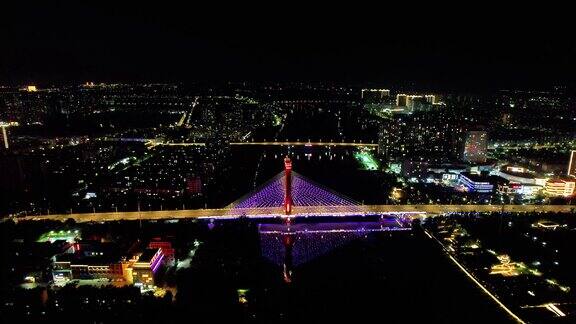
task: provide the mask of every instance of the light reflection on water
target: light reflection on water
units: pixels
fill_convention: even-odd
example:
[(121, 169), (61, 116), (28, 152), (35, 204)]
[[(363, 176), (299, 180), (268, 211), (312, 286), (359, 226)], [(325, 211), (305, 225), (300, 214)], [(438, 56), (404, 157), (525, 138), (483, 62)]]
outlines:
[(396, 219), (385, 219), (380, 221), (368, 222), (345, 222), (323, 223), (277, 224), (259, 224), (260, 243), (263, 256), (283, 269), (285, 281), (290, 282), (292, 277), (292, 272), (295, 268), (345, 245), (353, 240), (367, 238), (375, 232), (410, 230), (410, 224)]

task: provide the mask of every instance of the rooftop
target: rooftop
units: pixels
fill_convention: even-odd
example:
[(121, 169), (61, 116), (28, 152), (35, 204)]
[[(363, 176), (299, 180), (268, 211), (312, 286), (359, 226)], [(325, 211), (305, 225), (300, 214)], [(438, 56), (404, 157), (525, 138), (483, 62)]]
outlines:
[(74, 265), (74, 264), (95, 265), (106, 265), (119, 262), (121, 260), (121, 256), (116, 254), (112, 254), (92, 255), (88, 256), (81, 253), (76, 253), (72, 254), (60, 254), (56, 256), (56, 262), (69, 262)]
[(499, 171), (505, 174), (529, 179), (539, 178), (538, 177), (537, 175), (533, 173), (523, 172), (517, 172), (509, 171), (505, 169)]
[(548, 180), (548, 183), (559, 184), (563, 184), (569, 182), (576, 182), (576, 179), (552, 179)]
[(153, 249), (145, 249), (140, 257), (139, 256), (138, 262), (150, 262), (159, 249), (157, 248)]
[(500, 177), (491, 175), (490, 176), (467, 172), (462, 172), (461, 175), (464, 176), (474, 182), (491, 182), (489, 183), (500, 182), (504, 180), (504, 179)]

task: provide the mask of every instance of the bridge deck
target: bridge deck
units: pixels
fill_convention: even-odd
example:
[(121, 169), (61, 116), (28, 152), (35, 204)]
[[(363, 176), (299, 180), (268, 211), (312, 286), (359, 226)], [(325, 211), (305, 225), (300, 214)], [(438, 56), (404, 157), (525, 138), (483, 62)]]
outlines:
[[(386, 214), (390, 215), (411, 213), (420, 214), (439, 214), (455, 212), (516, 212), (520, 213), (531, 212), (551, 212), (572, 213), (576, 212), (576, 205), (362, 205), (356, 206), (351, 210), (349, 206), (296, 206), (292, 216), (296, 217), (313, 216), (346, 216), (372, 214)], [(11, 218), (17, 221), (30, 220), (62, 220), (73, 219), (77, 222), (98, 222), (128, 220), (157, 220), (199, 218), (237, 218), (242, 216), (255, 217), (278, 217), (285, 216), (280, 207), (266, 207), (262, 208), (234, 208), (212, 209), (180, 210), (116, 212), (82, 213), (43, 215), (36, 215)]]

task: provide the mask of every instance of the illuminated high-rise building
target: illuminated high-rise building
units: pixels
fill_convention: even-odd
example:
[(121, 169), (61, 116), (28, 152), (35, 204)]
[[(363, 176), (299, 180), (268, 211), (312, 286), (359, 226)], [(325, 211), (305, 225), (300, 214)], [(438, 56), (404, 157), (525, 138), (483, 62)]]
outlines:
[(487, 158), (487, 154), (488, 136), (486, 131), (469, 131), (466, 135), (463, 152), (462, 160), (469, 163), (482, 163), (486, 162)]
[(362, 89), (361, 92), (361, 98), (367, 101), (374, 101), (376, 102), (381, 101), (386, 98), (390, 96), (390, 90), (386, 89)]
[(556, 179), (552, 179), (547, 182), (544, 189), (544, 193), (549, 196), (558, 197), (569, 197), (573, 195), (575, 190), (576, 185), (576, 181), (572, 180)]
[(433, 104), (428, 101), (425, 97), (421, 96), (408, 96), (408, 100), (407, 107), (413, 112), (425, 111), (429, 111), (433, 109)]
[(2, 128), (2, 132), (3, 144), (4, 148), (7, 150), (9, 149), (9, 145), (7, 131), (6, 126), (0, 126)]
[(569, 161), (567, 174), (572, 177), (576, 177), (576, 150), (572, 150), (570, 154), (570, 159)]
[(405, 94), (397, 94), (396, 99), (396, 106), (401, 107), (406, 107), (407, 105), (407, 95)]
[(397, 94), (396, 99), (396, 106), (401, 107), (406, 107), (412, 110), (414, 109), (415, 105), (423, 104), (431, 106), (436, 104), (436, 95), (415, 95)]
[(422, 98), (422, 96), (414, 95), (409, 95), (407, 96), (406, 97), (406, 102), (405, 106), (412, 110), (414, 109), (414, 104), (418, 99)]

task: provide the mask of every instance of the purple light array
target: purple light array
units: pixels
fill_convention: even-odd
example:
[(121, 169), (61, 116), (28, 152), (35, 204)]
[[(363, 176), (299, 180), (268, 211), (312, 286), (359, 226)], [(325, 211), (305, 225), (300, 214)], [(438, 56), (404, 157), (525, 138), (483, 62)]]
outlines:
[[(295, 206), (355, 206), (359, 204), (351, 199), (344, 197), (311, 181), (292, 171), (292, 196)], [(233, 204), (233, 208), (250, 208), (273, 207), (282, 207), (284, 198), (284, 172), (282, 172), (262, 187), (258, 189), (251, 195)]]
[(261, 224), (259, 230), (261, 245), (262, 255), (275, 264), (280, 266), (284, 263), (285, 249), (283, 238), (287, 233), (291, 233), (295, 238), (292, 252), (293, 262), (293, 266), (297, 267), (347, 244), (353, 240), (367, 237), (370, 233), (401, 230), (409, 230), (410, 228), (403, 227), (394, 220), (382, 222), (359, 222), (337, 223), (319, 223), (299, 224), (291, 225), (289, 229), (286, 225), (270, 224)]
[(163, 257), (164, 259), (164, 254), (161, 254), (160, 256), (156, 258), (156, 259), (151, 266), (151, 269), (153, 273), (156, 273), (157, 270), (162, 263)]

